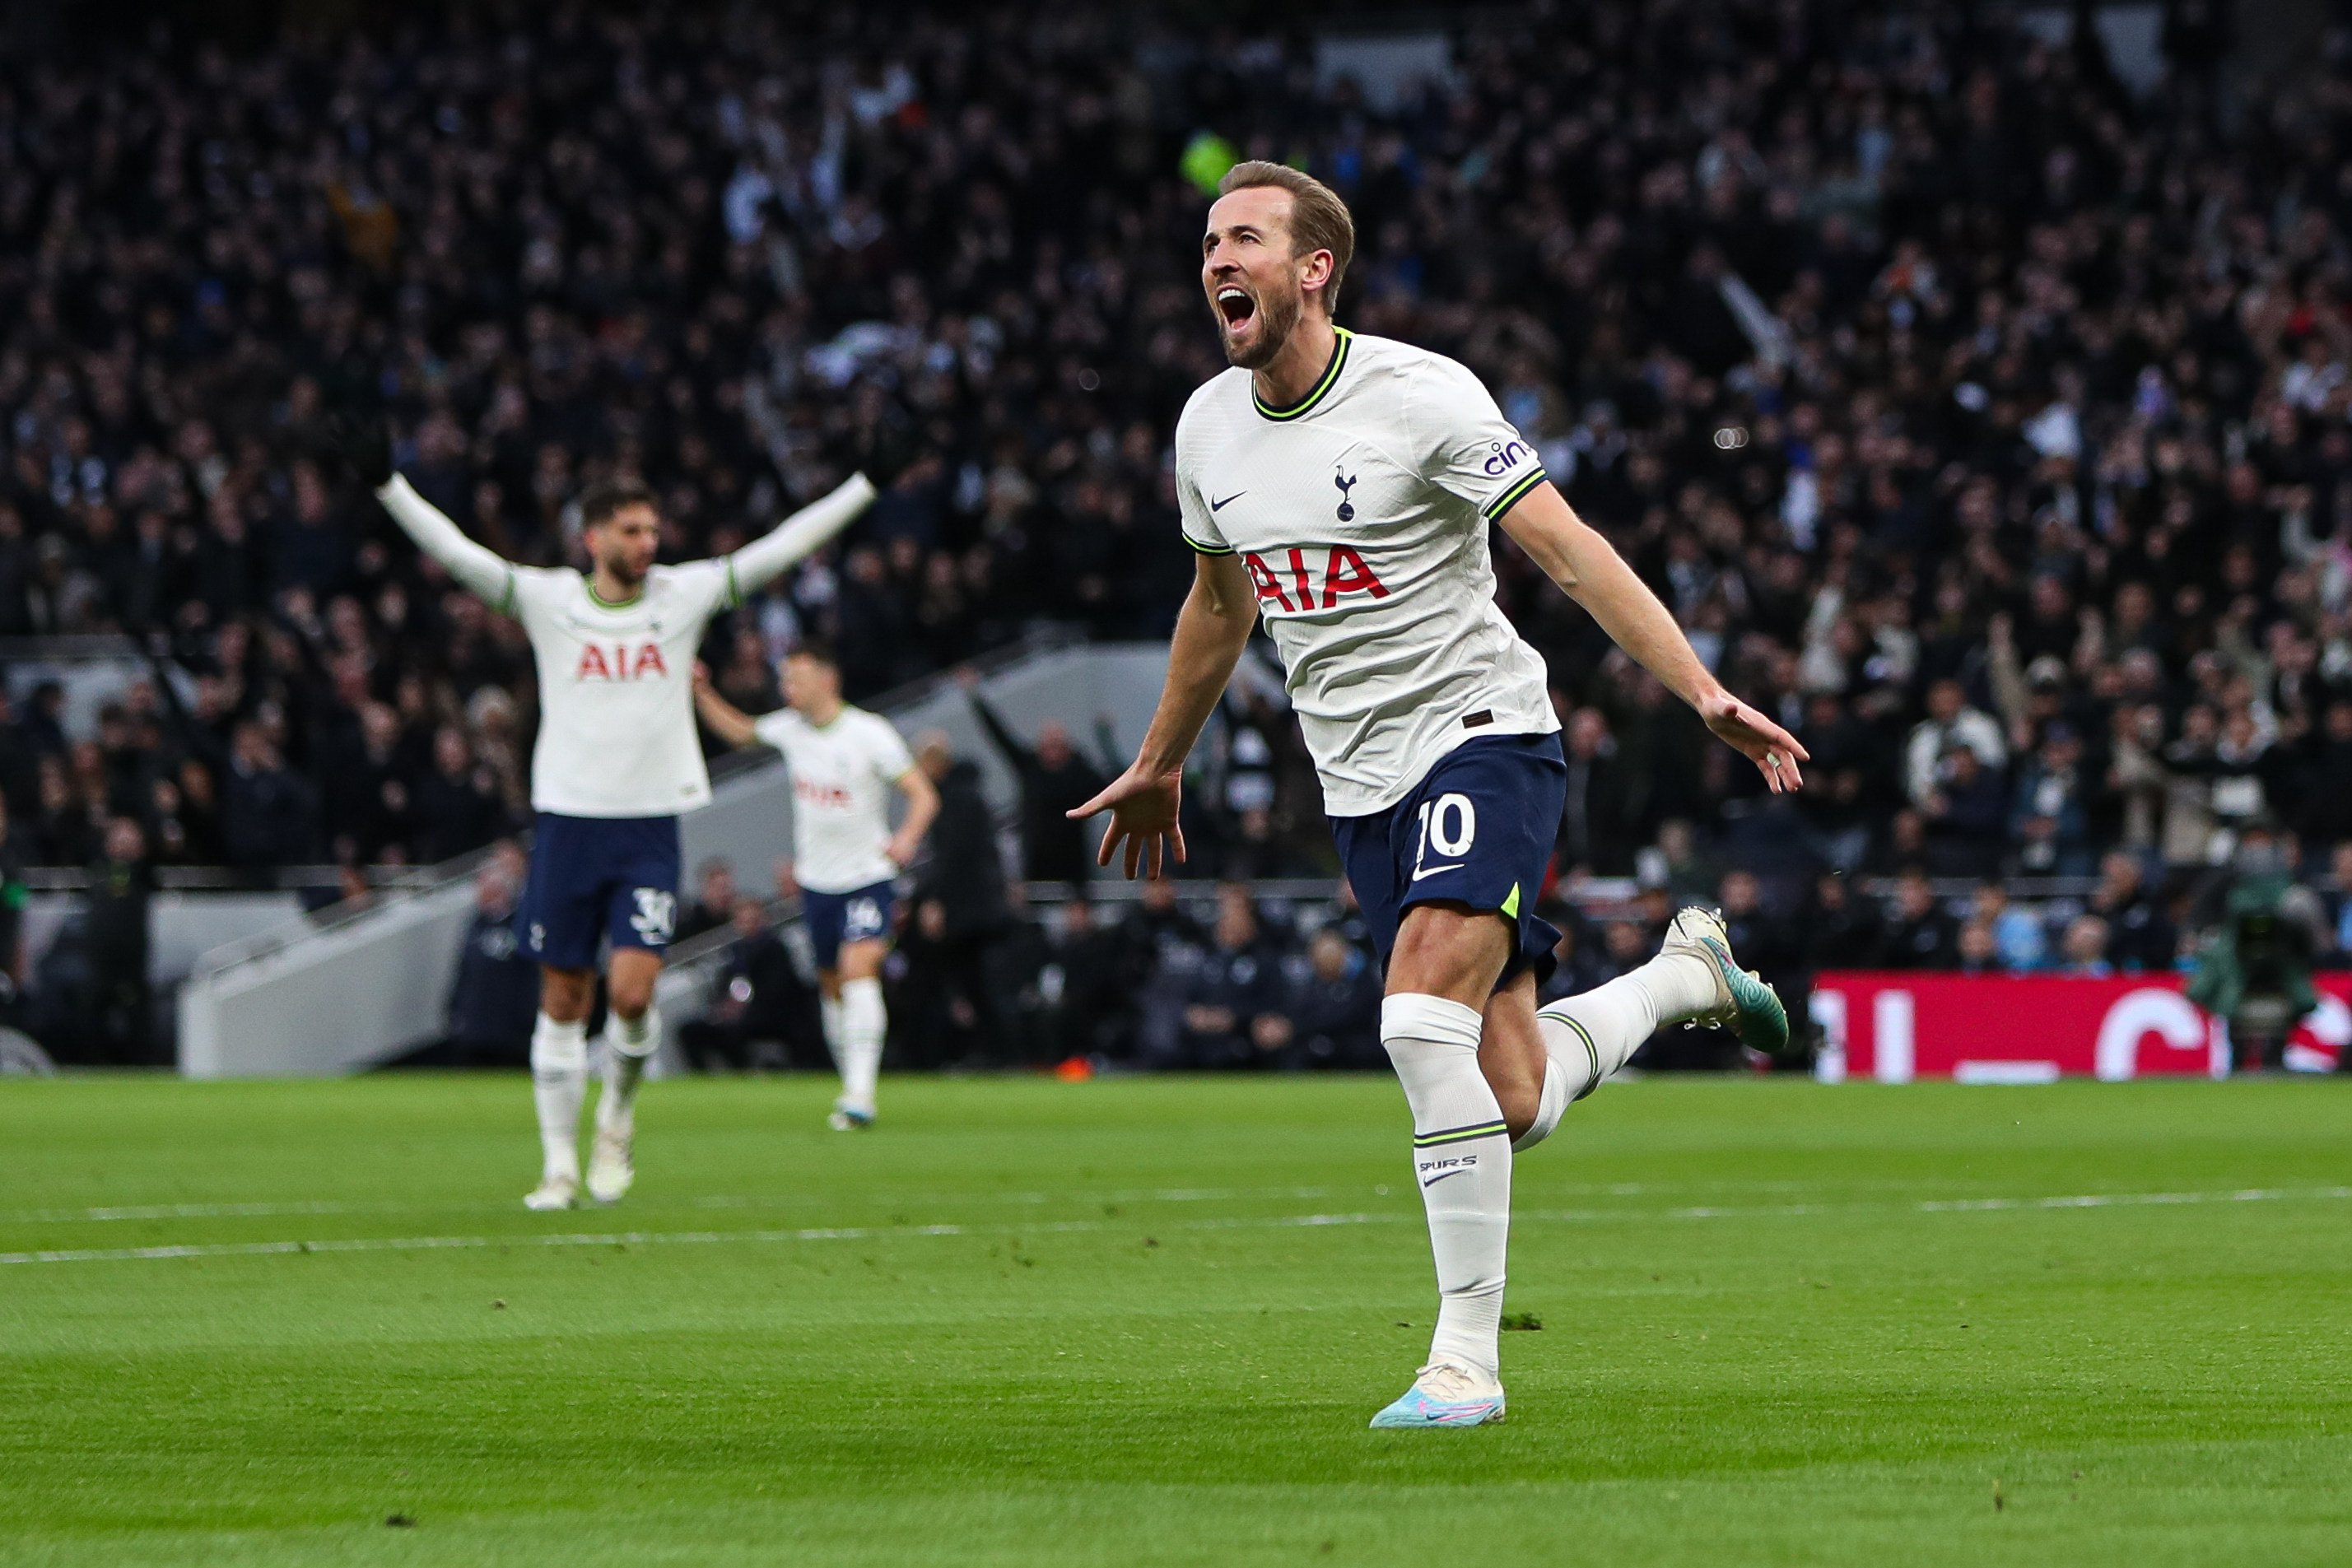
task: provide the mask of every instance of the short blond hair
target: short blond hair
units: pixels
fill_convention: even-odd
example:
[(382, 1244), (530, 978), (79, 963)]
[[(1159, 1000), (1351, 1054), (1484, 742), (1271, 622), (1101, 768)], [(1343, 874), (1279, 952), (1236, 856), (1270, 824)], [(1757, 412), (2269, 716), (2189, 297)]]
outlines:
[(1271, 161), (1253, 160), (1236, 164), (1223, 176), (1217, 188), (1220, 195), (1252, 188), (1276, 188), (1292, 194), (1294, 202), (1289, 225), (1295, 254), (1316, 250), (1328, 251), (1333, 258), (1332, 273), (1321, 295), (1328, 310), (1335, 310), (1341, 283), (1353, 254), (1355, 232), (1351, 214), (1343, 200), (1327, 185), (1304, 172)]

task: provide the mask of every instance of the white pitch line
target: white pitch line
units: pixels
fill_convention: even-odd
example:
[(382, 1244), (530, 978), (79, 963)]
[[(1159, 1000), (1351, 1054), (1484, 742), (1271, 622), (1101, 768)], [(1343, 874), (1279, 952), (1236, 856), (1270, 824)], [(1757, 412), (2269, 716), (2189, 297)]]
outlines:
[[(0, 1225), (145, 1222), (226, 1218), (483, 1212), (503, 1212), (511, 1206), (505, 1200), (444, 1203), (316, 1200), (118, 1205), (77, 1208), (58, 1207), (0, 1212)], [(998, 1204), (1030, 1207), (1059, 1203), (1195, 1203), (1264, 1197), (1314, 1199), (1335, 1196), (1339, 1190), (1329, 1186), (1262, 1186), (1258, 1187), (1133, 1189), (1108, 1192), (1036, 1191), (886, 1195), (879, 1200), (892, 1207), (926, 1207), (952, 1204)], [(790, 1193), (761, 1195), (711, 1195), (689, 1200), (696, 1208), (725, 1210), (811, 1207), (830, 1201), (823, 1197)], [(1693, 1189), (1688, 1184), (1557, 1184), (1548, 1191), (1637, 1197)]]
[[(520, 1247), (562, 1248), (752, 1243), (767, 1244), (909, 1238), (1078, 1233), (1129, 1228), (1132, 1222), (1066, 1221), (1018, 1226), (971, 1226), (948, 1224), (730, 1231), (574, 1233), (543, 1235), (370, 1238), (163, 1245), (131, 1248), (49, 1249), (0, 1254), (0, 1266), (49, 1263), (136, 1261), (310, 1254), (410, 1251)], [(1404, 1214), (1320, 1214), (1262, 1218), (1229, 1218), (1190, 1222), (1177, 1228), (1200, 1230), (1397, 1223), (1414, 1217)]]
[[(131, 1248), (50, 1249), (0, 1253), (0, 1266), (340, 1253), (470, 1249), (496, 1247), (577, 1247), (795, 1243), (909, 1238), (1097, 1233), (1134, 1228), (1136, 1220), (1058, 1220), (1025, 1225), (975, 1226), (945, 1224), (725, 1231), (580, 1233), (345, 1239), (164, 1245)], [(2102, 1194), (1964, 1200), (1929, 1200), (1908, 1205), (1853, 1204), (1689, 1207), (1662, 1210), (1609, 1209), (1524, 1210), (1514, 1215), (1515, 1220), (1561, 1223), (1609, 1223), (1778, 1218), (1875, 1212), (1951, 1214), (2008, 1210), (2046, 1210), (2352, 1198), (2352, 1186), (2307, 1188), (2258, 1188), (2205, 1193)], [(1418, 1218), (1409, 1212), (1320, 1214), (1189, 1220), (1169, 1228), (1197, 1231), (1405, 1223)]]

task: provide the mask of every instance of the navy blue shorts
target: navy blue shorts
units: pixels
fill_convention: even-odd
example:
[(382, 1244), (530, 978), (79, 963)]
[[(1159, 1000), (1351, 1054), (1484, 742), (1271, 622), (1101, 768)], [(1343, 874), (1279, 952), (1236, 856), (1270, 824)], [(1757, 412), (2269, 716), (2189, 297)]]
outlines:
[(518, 914), (525, 954), (533, 962), (556, 968), (583, 969), (595, 967), (602, 943), (608, 938), (614, 947), (667, 948), (675, 932), (681, 852), (677, 817), (591, 819), (541, 812), (537, 818), (526, 885)]
[(845, 893), (824, 893), (803, 888), (802, 898), (803, 917), (811, 940), (816, 967), (826, 971), (836, 967), (840, 948), (846, 944), (888, 936), (896, 901), (894, 883), (885, 881)]
[(1440, 759), (1408, 795), (1381, 812), (1331, 819), (1340, 858), (1384, 967), (1406, 910), (1417, 903), (1443, 902), (1497, 912), (1517, 924), (1517, 942), (1503, 977), (1534, 967), (1539, 979), (1549, 970), (1559, 931), (1534, 915), (1565, 804), (1567, 772), (1558, 734), (1484, 737), (1466, 741)]

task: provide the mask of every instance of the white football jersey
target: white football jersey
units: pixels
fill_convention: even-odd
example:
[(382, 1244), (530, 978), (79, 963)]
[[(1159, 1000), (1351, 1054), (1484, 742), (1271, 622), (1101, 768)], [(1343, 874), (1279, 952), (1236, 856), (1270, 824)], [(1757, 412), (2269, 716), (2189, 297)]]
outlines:
[(789, 707), (765, 715), (754, 722), (757, 738), (783, 755), (792, 778), (794, 803), (795, 877), (802, 886), (819, 893), (845, 894), (894, 879), (898, 870), (888, 858), (890, 797), (898, 780), (915, 766), (908, 747), (888, 719), (846, 704), (831, 723), (820, 728)]
[(695, 657), (709, 618), (733, 597), (724, 559), (652, 568), (636, 600), (614, 606), (599, 601), (586, 577), (574, 570), (509, 567), (507, 592), (489, 602), (520, 621), (534, 651), (541, 720), (532, 761), (532, 804), (537, 810), (589, 818), (669, 816), (699, 808), (710, 800), (710, 787), (692, 711), (692, 674)]
[(1405, 343), (1339, 330), (1332, 360), (1316, 386), (1297, 405), (1277, 410), (1258, 401), (1250, 371), (1234, 367), (1195, 391), (1176, 429), (1176, 485), (1184, 531), (1196, 551), (1239, 554), (1248, 570), (1332, 815), (1363, 815), (1396, 803), (1453, 747), (1476, 736), (1556, 733), (1544, 663), (1496, 607), (1487, 527), (1548, 477), (1538, 457), (1466, 367)]

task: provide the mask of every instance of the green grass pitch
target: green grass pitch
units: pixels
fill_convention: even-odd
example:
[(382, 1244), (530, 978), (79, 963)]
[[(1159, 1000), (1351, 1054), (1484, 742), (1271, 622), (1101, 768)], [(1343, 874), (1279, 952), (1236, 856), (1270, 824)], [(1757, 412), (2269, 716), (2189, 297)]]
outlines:
[(1991, 1088), (1656, 1081), (1610, 1087), (1519, 1165), (1510, 1308), (1542, 1325), (1504, 1338), (1510, 1423), (1468, 1432), (1370, 1433), (1367, 1417), (1404, 1386), (1425, 1346), (1433, 1297), (1400, 1095), (1380, 1080), (889, 1082), (880, 1129), (848, 1138), (821, 1129), (829, 1086), (808, 1079), (655, 1083), (642, 1111), (638, 1192), (619, 1209), (533, 1217), (519, 1206), (536, 1163), (524, 1081), (395, 1076), (337, 1082), (215, 1085), (100, 1078), (0, 1084), (0, 1564), (621, 1564), (1896, 1563), (2317, 1564), (2352, 1563), (2352, 1085), (2308, 1081)]

